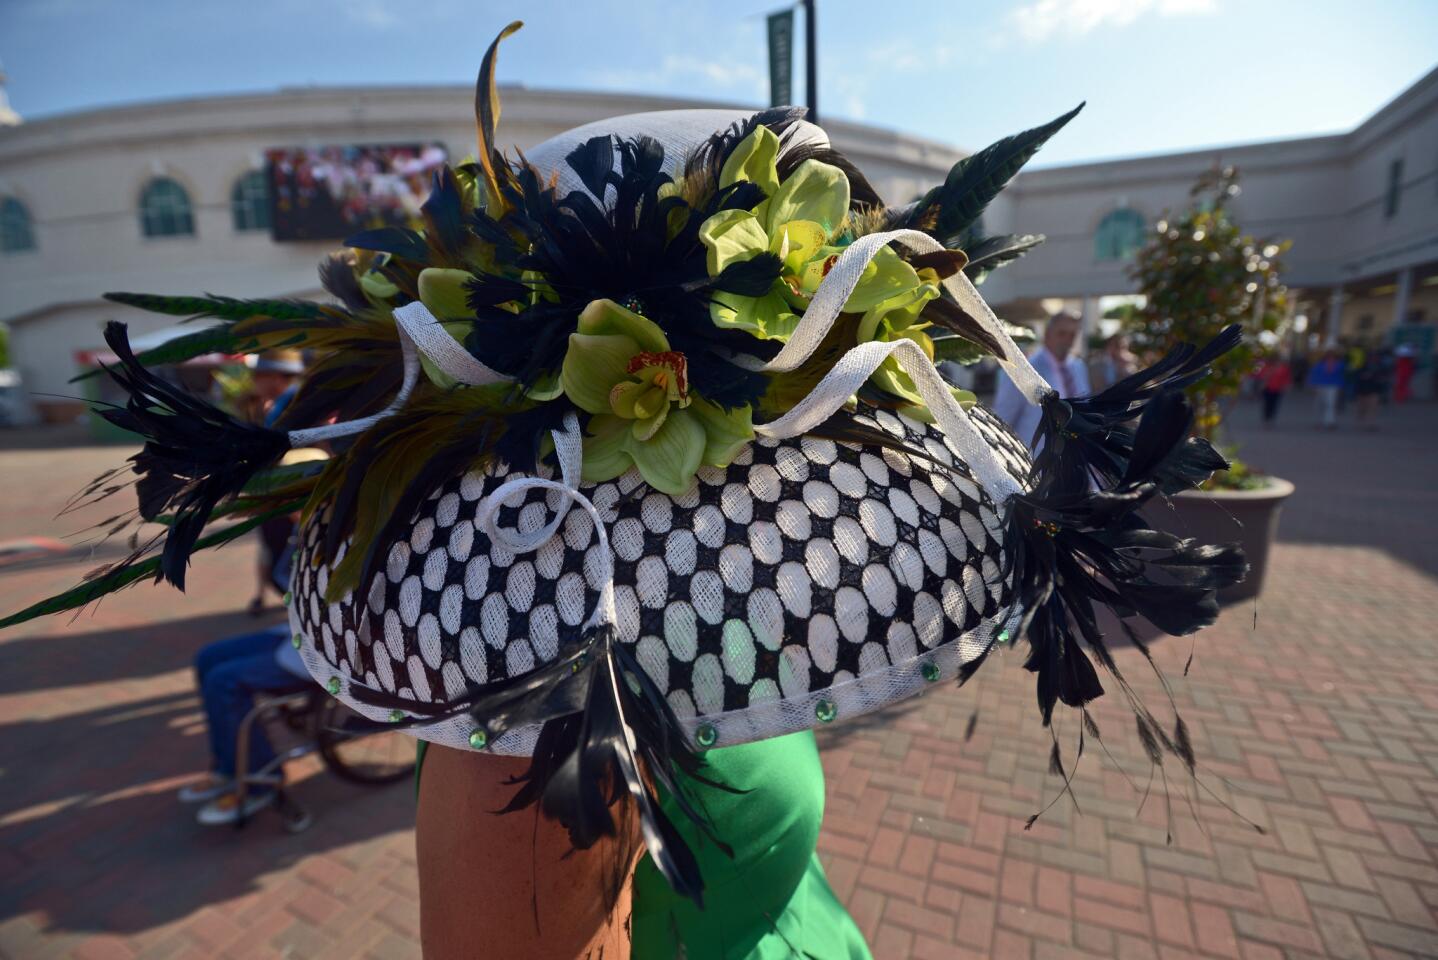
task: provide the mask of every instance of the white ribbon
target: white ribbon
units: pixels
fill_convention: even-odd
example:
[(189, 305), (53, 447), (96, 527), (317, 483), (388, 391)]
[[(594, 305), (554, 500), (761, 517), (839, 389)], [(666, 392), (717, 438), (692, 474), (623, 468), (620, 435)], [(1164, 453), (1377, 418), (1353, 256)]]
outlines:
[[(796, 369), (810, 357), (829, 333), (871, 260), (889, 243), (897, 241), (922, 254), (944, 251), (945, 247), (929, 235), (916, 230), (902, 229), (866, 235), (857, 239), (840, 254), (815, 293), (793, 333), (778, 354), (759, 369), (763, 372), (787, 372)], [(1036, 405), (1054, 390), (1036, 371), (974, 286), (961, 270), (942, 281), (943, 287), (966, 313), (977, 321), (1002, 347), (1004, 354), (997, 358), (1026, 398)]]
[(471, 386), (509, 382), (513, 379), (496, 371), (474, 358), (443, 326), (421, 302), (416, 301), (393, 310), (401, 347), (404, 373), (401, 388), (389, 405), (378, 413), (359, 419), (288, 432), (291, 448), (297, 448), (362, 432), (400, 410), (407, 401), (418, 381), (421, 354), (441, 371), (460, 383)]
[(440, 370), (461, 384), (475, 386), (506, 382), (512, 382), (512, 378), (494, 370), (478, 360), (463, 346), (421, 302), (416, 300), (394, 310), (393, 314), (400, 331), (411, 339), (420, 352)]
[(921, 348), (913, 340), (901, 339), (889, 342), (870, 341), (847, 351), (811, 392), (782, 417), (754, 428), (756, 435), (779, 439), (786, 439), (802, 435), (817, 427), (845, 405), (887, 358), (894, 357), (902, 370), (911, 377), (920, 396), (942, 432), (952, 440), (975, 478), (999, 505), (1022, 488), (1005, 467), (990, 444), (979, 432)]
[(403, 379), (400, 389), (390, 404), (378, 413), (354, 420), (289, 431), (287, 435), (291, 448), (297, 449), (325, 441), (362, 432), (375, 424), (399, 411), (407, 401), (417, 382), (421, 367), (418, 352), (415, 344), (401, 329), (400, 334), (403, 368)]
[[(475, 522), (493, 543), (518, 555), (532, 552), (540, 548), (557, 533), (571, 506), (577, 505), (586, 511), (593, 521), (600, 550), (599, 556), (603, 565), (599, 573), (603, 585), (595, 608), (581, 629), (617, 622), (614, 598), (614, 560), (605, 523), (594, 503), (579, 490), (582, 461), (582, 436), (576, 414), (571, 411), (565, 415), (563, 429), (551, 430), (563, 481), (530, 476), (517, 476), (505, 482), (488, 494), (479, 504)], [(500, 508), (513, 496), (534, 488), (558, 491), (563, 497), (554, 518), (545, 526), (527, 533), (497, 526), (497, 515)]]

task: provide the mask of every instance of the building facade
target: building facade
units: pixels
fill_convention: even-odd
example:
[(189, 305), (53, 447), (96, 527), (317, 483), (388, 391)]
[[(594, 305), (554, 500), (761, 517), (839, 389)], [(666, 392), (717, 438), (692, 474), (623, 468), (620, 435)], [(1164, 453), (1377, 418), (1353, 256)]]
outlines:
[[(441, 141), (455, 161), (474, 152), (472, 88), (442, 87), (281, 90), (277, 93), (185, 100), (76, 113), (0, 129), (0, 240), (0, 320), (9, 326), (14, 362), (34, 402), (32, 414), (71, 415), (76, 404), (38, 395), (71, 393), (76, 354), (101, 347), (100, 327), (109, 319), (125, 320), (138, 335), (172, 325), (175, 320), (118, 306), (100, 298), (108, 290), (241, 296), (319, 296), (316, 265), (336, 243), (274, 242), (264, 218), (263, 150), (274, 147)], [(863, 168), (886, 199), (908, 199), (932, 185), (963, 155), (953, 148), (884, 130), (841, 122), (826, 125), (835, 144)], [(505, 89), (501, 138), (522, 149), (582, 123), (628, 113), (691, 107), (693, 103), (650, 97)]]
[(1349, 133), (1042, 169), (1022, 173), (984, 215), (989, 232), (1044, 232), (1049, 240), (1018, 263), (994, 275), (985, 293), (1016, 319), (1037, 316), (1043, 299), (1076, 301), (1092, 321), (1101, 297), (1136, 293), (1128, 271), (1133, 254), (1164, 214), (1187, 206), (1189, 189), (1206, 170), (1229, 165), (1240, 168), (1242, 193), (1231, 205), (1244, 231), (1260, 238), (1291, 239), (1284, 280), (1298, 291), (1297, 308), (1317, 340), (1381, 343), (1399, 327), (1438, 327), (1438, 72), (1436, 68)]
[[(103, 301), (104, 291), (307, 297), (321, 294), (314, 269), (333, 243), (276, 242), (270, 238), (262, 152), (271, 147), (442, 142), (454, 161), (474, 152), (471, 88), (439, 87), (289, 89), (263, 94), (192, 99), (89, 111), (0, 126), (0, 321), (9, 326), (12, 362), (32, 399), (29, 415), (70, 416), (76, 404), (46, 396), (71, 394), (77, 355), (100, 347), (103, 322), (124, 319), (139, 336), (175, 322)], [(1382, 338), (1400, 324), (1425, 330), (1438, 326), (1438, 74), (1436, 69), (1351, 133), (1024, 172), (984, 213), (987, 233), (1044, 232), (1050, 240), (1026, 258), (990, 276), (983, 292), (1011, 320), (1037, 319), (1054, 298), (1080, 304), (1091, 321), (1103, 296), (1133, 293), (1126, 263), (1163, 211), (1184, 205), (1192, 181), (1215, 163), (1238, 165), (1245, 177), (1236, 212), (1249, 232), (1293, 239), (1286, 276), (1321, 335)], [(826, 123), (832, 139), (868, 176), (887, 202), (904, 203), (940, 181), (962, 150), (867, 125)], [(619, 114), (697, 106), (670, 98), (505, 89), (501, 139), (522, 149), (581, 123)]]

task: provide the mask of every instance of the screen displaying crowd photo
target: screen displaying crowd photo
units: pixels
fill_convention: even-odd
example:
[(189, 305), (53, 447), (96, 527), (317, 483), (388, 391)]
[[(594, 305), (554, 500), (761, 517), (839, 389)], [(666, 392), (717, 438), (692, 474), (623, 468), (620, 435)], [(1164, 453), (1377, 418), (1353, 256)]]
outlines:
[(270, 148), (266, 155), (271, 201), (273, 238), (278, 241), (315, 240), (340, 240), (361, 230), (408, 224), (417, 214), (429, 191), (431, 173), (445, 163), (448, 154), (442, 144), (432, 143)]

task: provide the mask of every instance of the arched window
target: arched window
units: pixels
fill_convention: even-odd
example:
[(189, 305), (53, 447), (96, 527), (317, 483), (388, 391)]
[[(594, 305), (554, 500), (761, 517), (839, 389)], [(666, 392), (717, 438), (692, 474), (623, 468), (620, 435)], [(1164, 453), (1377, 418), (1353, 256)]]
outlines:
[(269, 192), (265, 172), (256, 170), (248, 172), (237, 179), (232, 190), (231, 203), (234, 228), (238, 231), (249, 231), (268, 230), (270, 226)]
[(1129, 259), (1143, 244), (1146, 227), (1143, 216), (1131, 208), (1120, 208), (1109, 213), (1100, 222), (1094, 236), (1095, 261), (1113, 261)]
[(0, 252), (11, 253), (33, 250), (36, 246), (31, 219), (28, 211), (18, 199), (7, 196), (0, 200)]
[(158, 177), (148, 182), (141, 194), (140, 209), (142, 232), (146, 237), (157, 237), (183, 235), (193, 235), (195, 231), (190, 199), (184, 188), (175, 180), (165, 177)]

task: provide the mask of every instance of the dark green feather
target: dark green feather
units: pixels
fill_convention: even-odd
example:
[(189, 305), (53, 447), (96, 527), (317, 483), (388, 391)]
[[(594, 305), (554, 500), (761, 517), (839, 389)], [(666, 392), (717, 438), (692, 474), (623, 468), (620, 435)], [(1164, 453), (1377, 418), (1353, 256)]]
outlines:
[[(35, 618), (78, 608), (145, 578), (156, 576), (164, 558), (158, 554), (142, 561), (124, 565), (61, 594), (39, 602), (0, 620), (0, 629), (26, 622)], [(268, 519), (302, 509), (303, 501), (296, 501), (247, 519), (198, 540), (190, 553), (227, 543), (253, 530)]]
[(970, 259), (964, 269), (967, 276), (975, 282), (989, 271), (1019, 258), (1045, 240), (1045, 235), (1001, 235), (986, 237), (964, 248)]
[(932, 234), (947, 246), (954, 245), (964, 230), (977, 221), (988, 204), (1019, 171), (1048, 139), (1071, 120), (1084, 107), (1082, 102), (1078, 107), (1046, 124), (1000, 140), (955, 164), (944, 184), (930, 191), (917, 206), (916, 214), (920, 217), (937, 205), (937, 215)]
[[(257, 346), (252, 338), (236, 337), (230, 324), (220, 324), (197, 332), (172, 339), (154, 348), (137, 354), (136, 359), (145, 366), (178, 363), (211, 353), (229, 354), (247, 352)], [(70, 383), (83, 381), (104, 372), (99, 367), (71, 378)]]
[(260, 316), (289, 321), (301, 321), (318, 319), (324, 315), (322, 304), (292, 299), (268, 299), (248, 300), (207, 294), (203, 296), (173, 296), (116, 292), (103, 293), (105, 299), (151, 312), (183, 317), (189, 320), (210, 317), (234, 321)]

